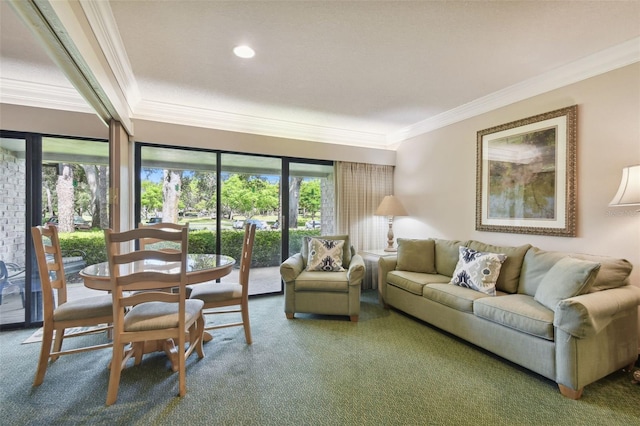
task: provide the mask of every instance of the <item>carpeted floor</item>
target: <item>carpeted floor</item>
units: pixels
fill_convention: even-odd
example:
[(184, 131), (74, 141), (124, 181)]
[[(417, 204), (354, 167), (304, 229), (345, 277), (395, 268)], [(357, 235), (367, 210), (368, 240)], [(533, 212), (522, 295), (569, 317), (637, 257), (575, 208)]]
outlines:
[[(188, 394), (183, 398), (177, 398), (177, 375), (171, 373), (162, 354), (147, 356), (141, 366), (127, 368), (123, 373), (117, 404), (109, 407), (104, 406), (108, 376), (109, 350), (63, 357), (49, 367), (44, 383), (38, 388), (31, 388), (40, 344), (20, 345), (34, 330), (0, 332), (0, 418), (4, 424), (21, 425), (121, 424), (320, 425), (583, 425), (621, 425), (640, 424), (640, 385), (632, 385), (629, 373), (618, 372), (587, 387), (581, 400), (575, 401), (562, 397), (554, 383), (393, 310), (382, 310), (373, 291), (362, 296), (362, 311), (359, 323), (350, 323), (346, 317), (326, 317), (298, 314), (296, 320), (285, 320), (282, 296), (251, 299), (250, 304), (254, 344), (246, 346), (241, 327), (219, 330), (205, 347), (206, 358), (199, 361), (195, 355), (188, 360), (187, 377)], [(93, 335), (85, 339), (99, 340), (105, 337)]]

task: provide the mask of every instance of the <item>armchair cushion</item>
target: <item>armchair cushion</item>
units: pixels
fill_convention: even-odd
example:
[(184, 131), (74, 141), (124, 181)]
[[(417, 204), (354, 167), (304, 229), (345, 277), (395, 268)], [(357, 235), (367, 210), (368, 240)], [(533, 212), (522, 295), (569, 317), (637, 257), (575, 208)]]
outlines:
[[(301, 254), (303, 262), (303, 267), (306, 268), (308, 262), (309, 254), (309, 241), (312, 237), (306, 236), (308, 237), (304, 237), (303, 243), (301, 247)], [(334, 236), (324, 236), (318, 237), (325, 240), (344, 240), (344, 247), (351, 248), (350, 240), (348, 235), (338, 235)], [(343, 268), (348, 268), (350, 264), (352, 255), (352, 251), (349, 249), (343, 249), (343, 259), (342, 264)]]
[(345, 271), (342, 266), (343, 262), (344, 240), (321, 239), (311, 238), (308, 243), (309, 245), (308, 249), (309, 253), (306, 271), (315, 271), (334, 272)]

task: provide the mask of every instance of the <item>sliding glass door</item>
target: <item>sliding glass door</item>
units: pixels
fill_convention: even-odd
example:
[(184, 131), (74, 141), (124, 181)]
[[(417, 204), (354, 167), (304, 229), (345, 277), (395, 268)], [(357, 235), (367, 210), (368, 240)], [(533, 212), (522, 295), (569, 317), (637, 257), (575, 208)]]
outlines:
[(28, 241), (25, 234), (27, 216), (26, 171), (26, 142), (25, 138), (3, 137), (0, 141), (0, 209), (2, 213), (2, 227), (0, 227), (0, 325), (24, 323), (25, 319), (27, 302), (26, 272), (27, 254), (26, 248)]
[[(250, 276), (249, 294), (253, 295), (280, 292), (281, 288), (279, 269), (281, 261), (281, 239), (280, 218), (281, 206), (280, 197), (282, 162), (280, 158), (224, 153), (221, 157), (221, 207), (224, 215), (231, 225), (231, 229), (223, 232), (223, 250), (226, 240), (234, 241), (226, 247), (237, 259), (239, 254), (236, 250), (242, 246), (241, 233), (246, 222), (256, 224), (256, 234), (252, 257), (252, 265)], [(235, 272), (222, 279), (222, 281), (237, 280)]]
[(302, 242), (305, 236), (331, 235), (335, 233), (335, 190), (334, 167), (326, 162), (314, 162), (288, 161), (288, 170), (287, 225), (288, 231), (288, 253), (292, 254), (300, 252)]
[(68, 300), (91, 295), (92, 291), (85, 288), (78, 274), (81, 266), (75, 269), (71, 266), (95, 263), (105, 260), (100, 251), (95, 249), (103, 239), (101, 229), (109, 226), (108, 198), (109, 158), (108, 142), (102, 141), (45, 136), (28, 133), (3, 132), (0, 141), (0, 209), (2, 213), (0, 233), (0, 328), (36, 325), (42, 322), (42, 297), (36, 262), (32, 250), (30, 230), (31, 226), (47, 223), (59, 227), (63, 256), (72, 261), (65, 270), (67, 277)]

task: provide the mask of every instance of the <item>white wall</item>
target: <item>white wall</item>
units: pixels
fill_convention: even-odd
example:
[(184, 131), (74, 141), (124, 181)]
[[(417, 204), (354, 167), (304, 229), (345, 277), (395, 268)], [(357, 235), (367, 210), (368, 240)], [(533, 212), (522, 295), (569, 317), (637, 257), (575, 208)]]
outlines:
[[(394, 227), (396, 237), (417, 238), (434, 237), (452, 239), (473, 239), (493, 244), (516, 245), (527, 243), (545, 249), (587, 253), (625, 258), (635, 265), (631, 278), (632, 285), (640, 287), (640, 212), (636, 212), (637, 208), (616, 208), (607, 206), (618, 189), (622, 167), (640, 163), (640, 64), (637, 63), (584, 81), (424, 134), (403, 142), (398, 149), (396, 160), (395, 191), (411, 216), (406, 218), (397, 218)], [(476, 141), (477, 131), (564, 107), (578, 104), (577, 167), (577, 237), (573, 238), (486, 232), (475, 231), (476, 173)]]

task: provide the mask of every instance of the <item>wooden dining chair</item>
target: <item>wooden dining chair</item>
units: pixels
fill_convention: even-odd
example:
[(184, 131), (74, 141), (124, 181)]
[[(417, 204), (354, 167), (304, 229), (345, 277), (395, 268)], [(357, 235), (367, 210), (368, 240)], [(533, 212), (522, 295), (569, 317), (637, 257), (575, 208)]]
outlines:
[[(155, 249), (161, 251), (177, 253), (181, 252), (181, 241), (168, 241), (155, 238), (140, 238), (138, 243), (141, 250)], [(170, 230), (179, 231), (183, 228), (189, 228), (189, 223), (183, 225), (171, 222), (155, 222), (157, 223), (147, 224), (139, 223), (137, 228)], [(145, 347), (152, 346), (147, 342), (137, 342), (132, 344), (134, 351), (134, 365), (139, 365), (145, 352)], [(164, 291), (178, 293), (178, 287), (159, 289), (160, 291)], [(156, 344), (155, 349), (168, 351), (171, 350), (164, 345)], [(191, 290), (191, 286), (186, 286), (186, 297), (188, 300)], [(177, 371), (177, 365), (173, 365), (173, 371)]]
[[(155, 249), (163, 251), (170, 251), (179, 252), (181, 251), (179, 242), (173, 242), (173, 243), (153, 238), (141, 238), (139, 241), (141, 249)], [(188, 229), (189, 225), (188, 223), (184, 225), (170, 222), (158, 222), (160, 223), (146, 224), (139, 223), (138, 228), (171, 230), (178, 231), (184, 228)]]
[[(249, 275), (256, 228), (256, 224), (246, 224), (245, 228), (240, 265), (239, 278), (239, 283), (221, 283), (211, 282), (195, 285), (192, 290), (190, 297), (192, 299), (198, 299), (204, 301), (204, 314), (207, 315), (237, 313), (241, 313), (241, 321), (207, 326), (204, 328), (207, 330), (238, 326), (243, 326), (247, 344), (252, 344), (248, 304), (248, 297)], [(232, 306), (239, 307), (235, 309), (225, 309)]]
[[(62, 350), (63, 340), (69, 337), (76, 337), (109, 329), (113, 320), (112, 298), (109, 294), (67, 301), (67, 285), (57, 229), (55, 226), (38, 226), (31, 229), (43, 297), (43, 331), (42, 342), (39, 360), (33, 386), (38, 386), (43, 382), (49, 359), (53, 362), (61, 355), (73, 354), (81, 352), (111, 347), (111, 343), (105, 343), (65, 350)], [(86, 327), (93, 326), (90, 330), (65, 336), (65, 329), (73, 327)], [(54, 295), (54, 289), (57, 293), (57, 307)], [(52, 346), (55, 330), (55, 341)]]
[[(127, 362), (135, 353), (135, 343), (149, 341), (166, 341), (170, 339), (177, 344), (177, 357), (179, 381), (179, 396), (186, 395), (186, 360), (195, 348), (200, 359), (204, 357), (202, 342), (204, 323), (202, 315), (203, 301), (186, 299), (186, 259), (188, 248), (188, 230), (184, 226), (178, 231), (143, 227), (136, 229), (117, 233), (109, 229), (105, 231), (114, 310), (113, 353), (106, 404), (110, 405), (116, 402), (121, 373)], [(121, 254), (120, 247), (131, 248), (137, 239), (151, 238), (170, 243), (179, 241), (180, 251), (168, 251), (145, 249), (124, 250)], [(177, 293), (172, 293), (166, 289), (177, 288)], [(154, 260), (153, 265), (144, 261)]]

